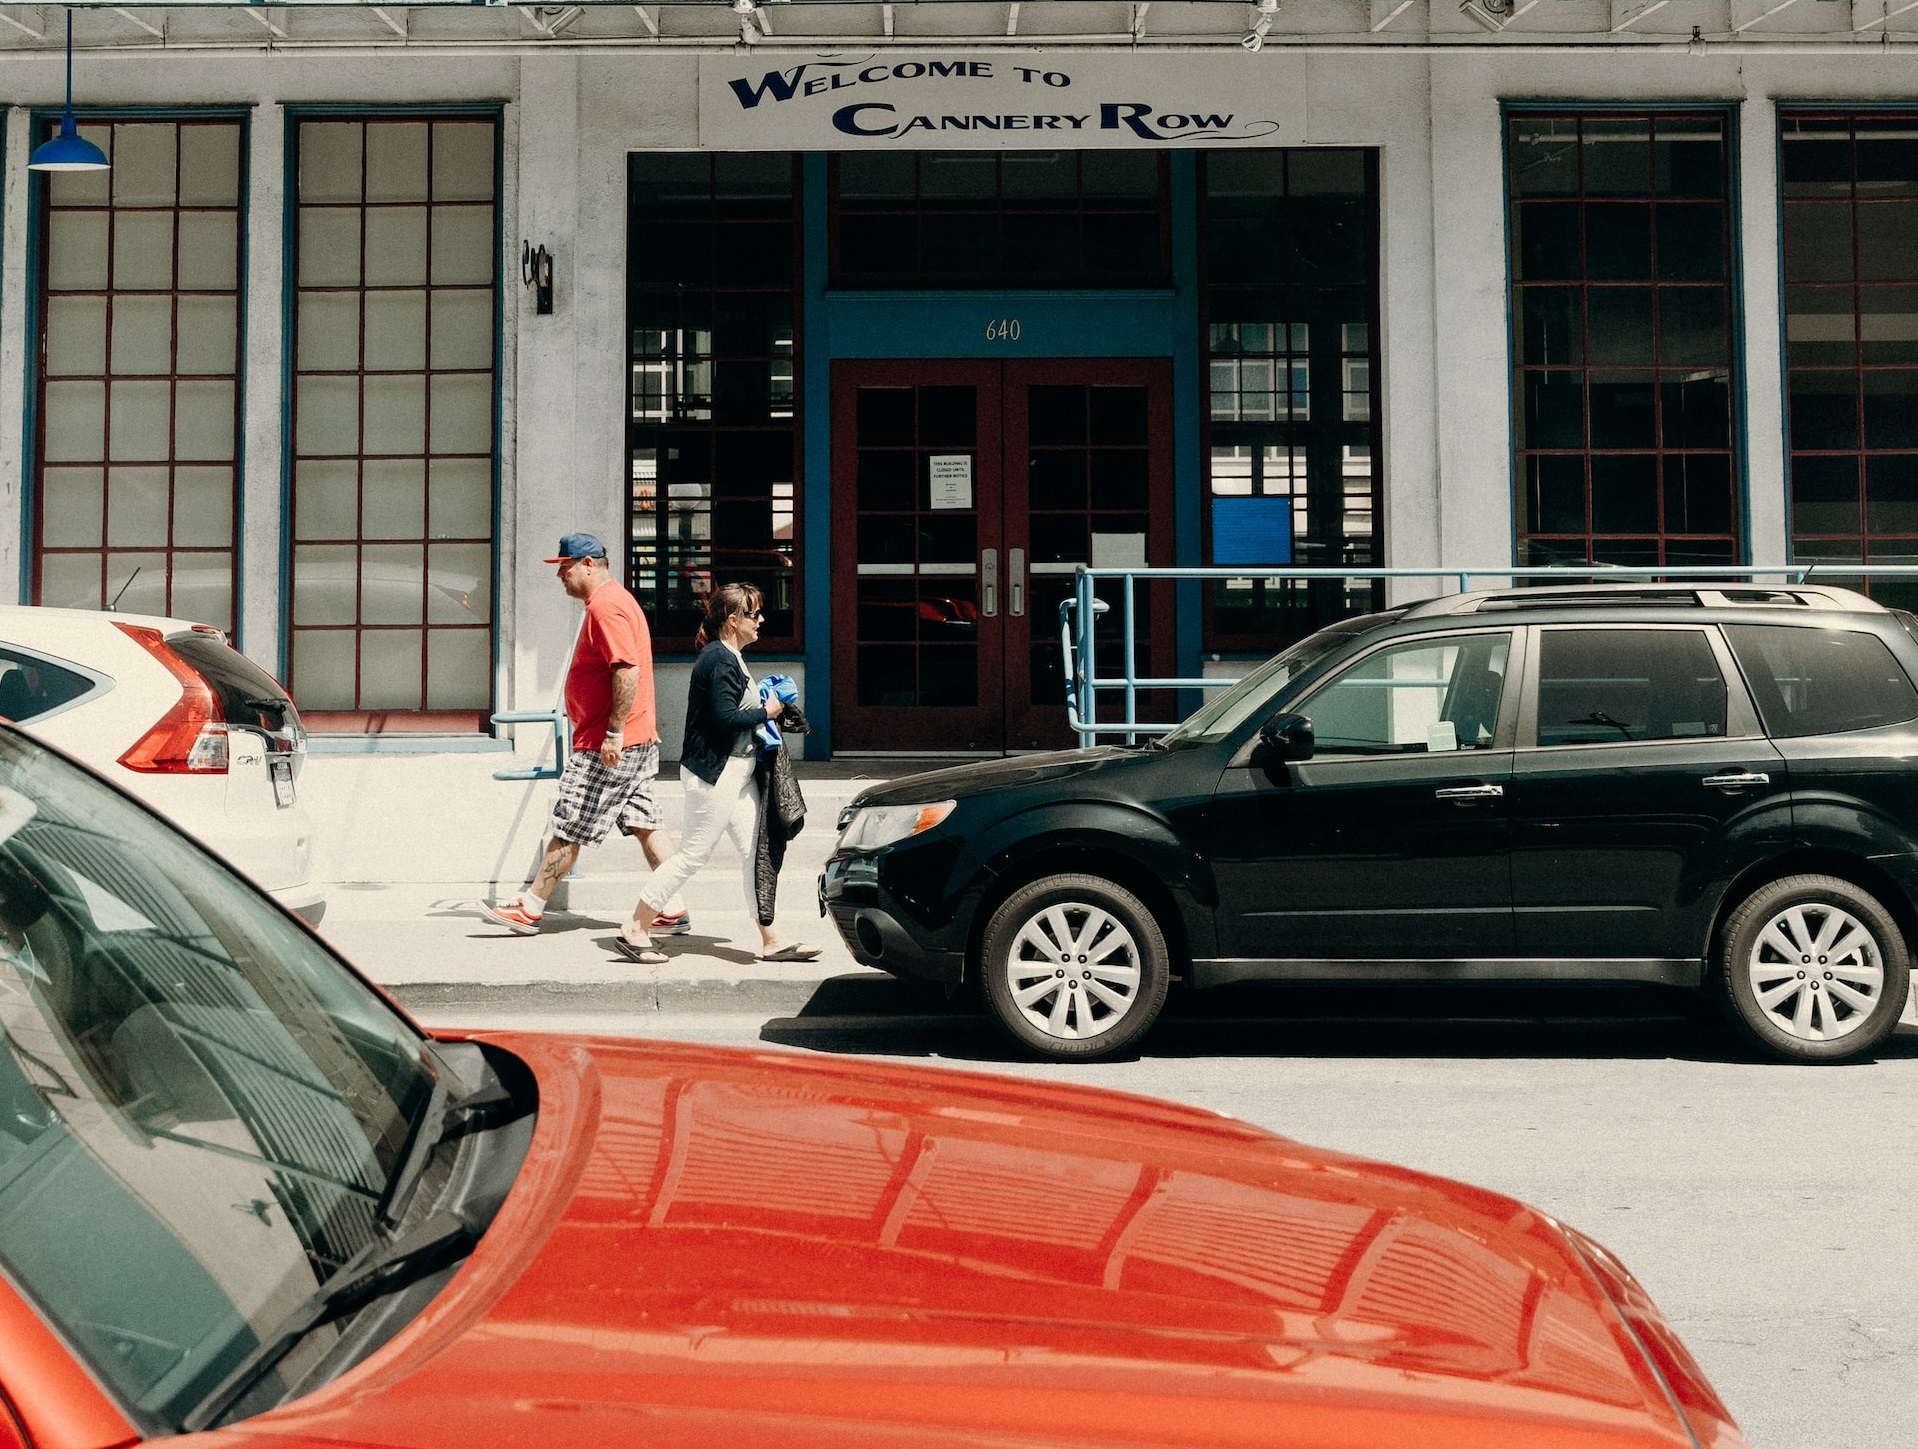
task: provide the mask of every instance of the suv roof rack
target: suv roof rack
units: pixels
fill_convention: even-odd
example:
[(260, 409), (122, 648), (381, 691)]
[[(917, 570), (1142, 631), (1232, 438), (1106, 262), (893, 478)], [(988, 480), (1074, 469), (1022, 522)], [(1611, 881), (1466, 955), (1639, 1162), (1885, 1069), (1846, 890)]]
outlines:
[(1698, 608), (1786, 607), (1862, 613), (1884, 613), (1886, 607), (1853, 590), (1812, 584), (1769, 585), (1719, 582), (1704, 584), (1623, 583), (1543, 587), (1534, 586), (1444, 595), (1413, 605), (1407, 616), (1419, 616), (1552, 609), (1643, 607)]

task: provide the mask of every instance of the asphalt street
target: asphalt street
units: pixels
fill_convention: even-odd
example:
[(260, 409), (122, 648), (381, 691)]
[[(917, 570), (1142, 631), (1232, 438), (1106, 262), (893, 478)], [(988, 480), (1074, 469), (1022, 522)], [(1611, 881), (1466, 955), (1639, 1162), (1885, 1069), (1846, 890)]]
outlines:
[(1457, 992), (1253, 990), (1192, 1000), (1154, 1032), (1137, 1058), (1071, 1068), (1022, 1062), (965, 1006), (867, 974), (663, 996), (647, 983), (423, 984), (395, 989), (428, 1022), (628, 1033), (812, 1052), (856, 1053), (1074, 1080), (1198, 1103), (1297, 1138), (1478, 1183), (1523, 1199), (1606, 1242), (1635, 1270), (1691, 1347), (1758, 1449), (1892, 1449), (1918, 1441), (1918, 1159), (1910, 1144), (1918, 1109), (1918, 1027), (1904, 1026), (1874, 1063), (1838, 1068), (1790, 1068), (1746, 1059), (1710, 1018), (1666, 997), (1632, 992)]

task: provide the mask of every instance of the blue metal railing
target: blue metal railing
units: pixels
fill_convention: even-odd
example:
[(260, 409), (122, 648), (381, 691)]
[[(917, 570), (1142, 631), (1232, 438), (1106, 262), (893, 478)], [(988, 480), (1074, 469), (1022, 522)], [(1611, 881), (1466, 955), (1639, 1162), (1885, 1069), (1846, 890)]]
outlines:
[[(532, 766), (497, 770), (492, 777), (503, 781), (528, 781), (559, 778), (571, 750), (571, 725), (565, 709), (565, 676), (563, 672), (554, 705), (546, 710), (519, 710), (495, 712), (491, 717), (493, 724), (550, 724), (554, 731), (554, 758), (551, 767), (539, 762)], [(569, 665), (585, 620), (583, 612), (566, 656)]]
[[(1061, 645), (1064, 657), (1068, 721), (1083, 746), (1093, 745), (1101, 735), (1124, 735), (1133, 743), (1139, 734), (1162, 733), (1177, 724), (1137, 720), (1138, 692), (1147, 689), (1203, 689), (1229, 687), (1239, 681), (1231, 677), (1141, 677), (1137, 671), (1136, 588), (1138, 582), (1239, 579), (1368, 581), (1387, 579), (1441, 579), (1456, 582), (1458, 592), (1469, 592), (1475, 581), (1560, 579), (1570, 582), (1777, 580), (1784, 583), (1805, 583), (1820, 577), (1835, 581), (1868, 577), (1918, 578), (1918, 564), (1884, 565), (1832, 562), (1771, 565), (1638, 567), (1584, 565), (1525, 567), (1428, 568), (1220, 567), (1102, 568), (1082, 566), (1076, 571), (1073, 596), (1060, 604)], [(1096, 660), (1096, 620), (1113, 607), (1094, 593), (1099, 580), (1120, 580), (1123, 673), (1111, 678), (1100, 677)], [(1124, 691), (1124, 719), (1109, 723), (1097, 720), (1100, 691)]]

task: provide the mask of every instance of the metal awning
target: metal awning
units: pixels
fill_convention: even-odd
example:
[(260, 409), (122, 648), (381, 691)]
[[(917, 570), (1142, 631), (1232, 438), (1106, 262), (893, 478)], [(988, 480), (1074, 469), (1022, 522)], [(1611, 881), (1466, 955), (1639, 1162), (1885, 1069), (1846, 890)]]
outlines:
[[(82, 52), (274, 50), (297, 51), (778, 50), (1004, 48), (1397, 50), (1671, 47), (1756, 51), (1781, 45), (1883, 44), (1918, 40), (1918, 0), (1282, 0), (909, 0), (850, 4), (840, 0), (671, 0), (667, 3), (534, 5), (448, 0), (406, 6), (318, 0), (266, 5), (207, 2), (165, 6), (77, 5), (76, 46)], [(0, 4), (0, 52), (56, 51), (61, 44), (63, 6)]]

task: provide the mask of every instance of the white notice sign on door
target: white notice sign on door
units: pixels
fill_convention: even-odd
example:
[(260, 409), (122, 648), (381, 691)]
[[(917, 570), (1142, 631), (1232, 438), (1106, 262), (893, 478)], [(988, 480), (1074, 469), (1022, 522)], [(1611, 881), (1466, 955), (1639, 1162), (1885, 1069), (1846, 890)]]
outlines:
[(935, 510), (964, 510), (973, 508), (973, 460), (971, 455), (933, 455), (929, 457), (930, 509)]

